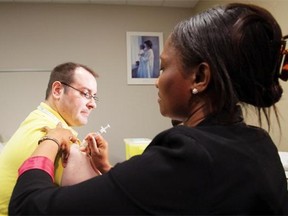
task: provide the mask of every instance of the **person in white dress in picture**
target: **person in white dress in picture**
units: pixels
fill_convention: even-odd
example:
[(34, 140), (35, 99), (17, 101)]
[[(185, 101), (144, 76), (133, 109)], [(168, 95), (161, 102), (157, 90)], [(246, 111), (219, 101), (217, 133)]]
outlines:
[(140, 57), (139, 61), (138, 76), (140, 78), (151, 78), (153, 77), (154, 59), (154, 53), (152, 47), (153, 43), (149, 40), (147, 40), (143, 42), (145, 47), (144, 50), (144, 56), (143, 53)]

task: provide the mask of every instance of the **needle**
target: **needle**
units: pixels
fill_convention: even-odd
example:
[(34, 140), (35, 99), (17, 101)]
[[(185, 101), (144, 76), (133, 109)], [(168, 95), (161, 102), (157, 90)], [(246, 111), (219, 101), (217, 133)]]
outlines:
[[(101, 126), (100, 130), (99, 130), (96, 132), (94, 133), (99, 134), (107, 133), (107, 129), (110, 128), (110, 124), (107, 124), (105, 127)], [(80, 145), (80, 148), (84, 147), (85, 148), (88, 144), (85, 139), (84, 139)]]
[(101, 126), (101, 129), (97, 132), (95, 133), (101, 133), (99, 134), (106, 133), (108, 132), (106, 130), (111, 127), (110, 126), (108, 123), (106, 127)]

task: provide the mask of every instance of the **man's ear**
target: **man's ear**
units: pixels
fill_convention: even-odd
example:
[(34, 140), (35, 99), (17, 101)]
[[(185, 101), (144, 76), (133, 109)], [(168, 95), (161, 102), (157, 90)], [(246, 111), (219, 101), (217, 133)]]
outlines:
[(60, 83), (62, 82), (56, 81), (52, 84), (52, 90), (51, 88), (52, 95), (53, 97), (59, 99), (62, 94), (63, 92), (64, 94), (64, 88), (62, 84)]
[(194, 76), (193, 80), (194, 80), (193, 84), (191, 87), (191, 89), (197, 88), (198, 92), (202, 92), (205, 91), (210, 82), (211, 78), (211, 73), (210, 66), (205, 62), (203, 62), (197, 66), (195, 71), (194, 72), (193, 76)]

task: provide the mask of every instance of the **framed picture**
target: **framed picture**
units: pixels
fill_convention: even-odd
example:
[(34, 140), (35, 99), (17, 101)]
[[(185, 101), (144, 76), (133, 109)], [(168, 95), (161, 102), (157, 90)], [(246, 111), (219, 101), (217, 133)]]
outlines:
[(160, 70), (160, 54), (163, 48), (163, 33), (157, 32), (126, 32), (127, 42), (127, 80), (128, 84), (135, 84), (154, 85), (156, 80), (159, 76)]

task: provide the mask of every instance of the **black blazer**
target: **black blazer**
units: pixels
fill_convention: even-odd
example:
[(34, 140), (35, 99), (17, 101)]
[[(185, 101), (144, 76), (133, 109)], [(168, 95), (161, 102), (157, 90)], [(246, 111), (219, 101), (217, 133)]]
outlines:
[(190, 215), (197, 215), (201, 214), (208, 215), (217, 214), (242, 215), (255, 214), (259, 215), (288, 214), (287, 184), (284, 171), (276, 147), (268, 134), (262, 129), (246, 125), (243, 121), (238, 121), (228, 124), (221, 124), (214, 118), (210, 118), (193, 128), (180, 125), (167, 130), (156, 136), (141, 156), (135, 156), (127, 161), (117, 164), (108, 173), (71, 187), (58, 187), (54, 186), (49, 175), (40, 170), (32, 170), (23, 174), (19, 179), (13, 193), (9, 208), (9, 214), (13, 215), (20, 214), (48, 214), (52, 215), (67, 214), (73, 215), (80, 214), (142, 214), (177, 215), (181, 214)]

